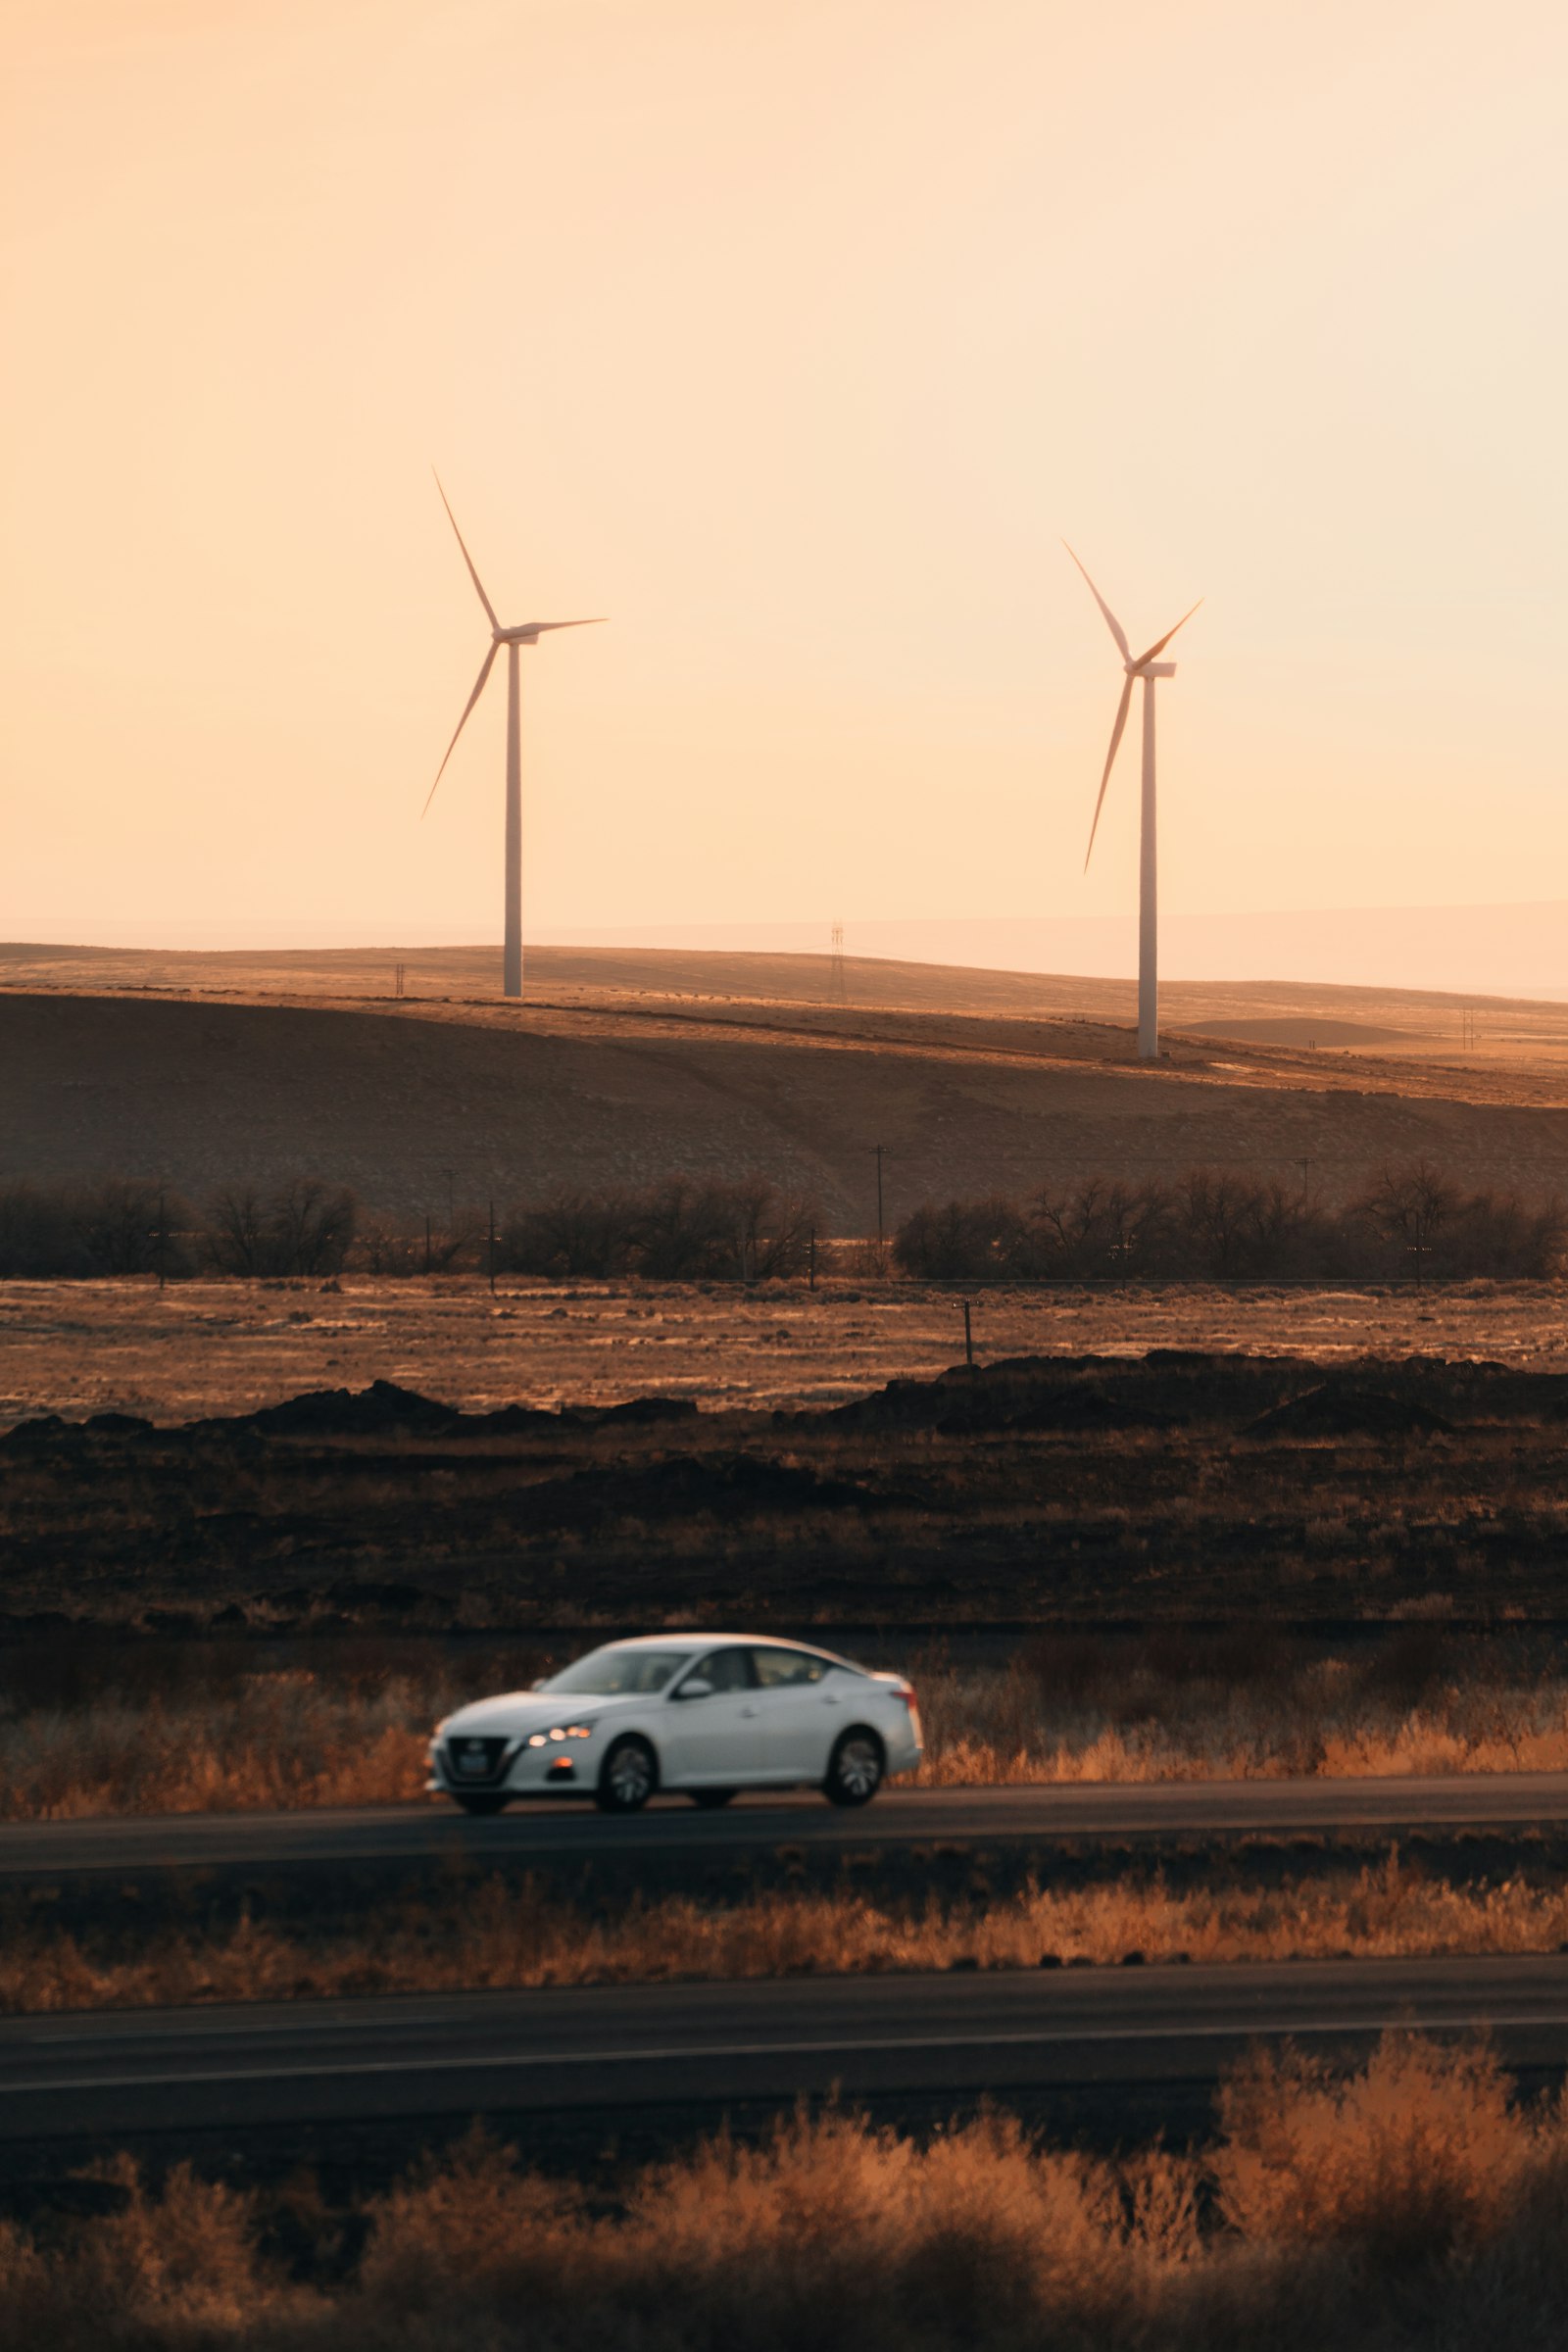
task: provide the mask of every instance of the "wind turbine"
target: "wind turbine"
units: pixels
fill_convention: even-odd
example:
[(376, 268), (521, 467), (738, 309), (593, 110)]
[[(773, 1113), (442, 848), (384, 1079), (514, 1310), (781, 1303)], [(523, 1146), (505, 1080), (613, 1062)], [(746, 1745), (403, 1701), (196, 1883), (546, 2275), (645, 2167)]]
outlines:
[(1138, 1043), (1140, 1059), (1152, 1060), (1158, 1057), (1157, 972), (1157, 853), (1154, 681), (1175, 676), (1177, 664), (1155, 660), (1201, 603), (1201, 598), (1175, 625), (1138, 657), (1132, 657), (1127, 636), (1072, 548), (1066, 550), (1085, 578), (1122, 657), (1125, 675), (1096, 807), (1085, 862), (1087, 870), (1111, 771), (1127, 721), (1134, 682), (1142, 680), (1142, 795), (1141, 808)]
[(481, 582), (437, 475), (436, 484), (492, 632), (492, 640), (471, 692), (444, 757), (420, 816), (427, 812), (456, 744), (485, 686), (498, 652), (505, 645), (508, 656), (507, 778), (505, 832), (505, 918), (503, 994), (517, 1000), (522, 996), (520, 731), (519, 710), (519, 648), (536, 645), (542, 633), (565, 627), (596, 624), (598, 620), (533, 621), (512, 627), (503, 627)]

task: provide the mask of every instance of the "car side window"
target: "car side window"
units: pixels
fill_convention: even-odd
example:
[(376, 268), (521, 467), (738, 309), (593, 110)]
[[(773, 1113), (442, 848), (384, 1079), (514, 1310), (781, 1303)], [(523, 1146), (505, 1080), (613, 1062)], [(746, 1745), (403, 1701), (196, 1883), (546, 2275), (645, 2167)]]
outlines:
[(710, 1653), (697, 1664), (691, 1678), (708, 1681), (715, 1692), (735, 1692), (753, 1688), (752, 1652), (742, 1647), (732, 1647)]
[(763, 1689), (802, 1687), (818, 1684), (830, 1669), (830, 1661), (808, 1652), (778, 1647), (759, 1647), (753, 1654), (759, 1683)]

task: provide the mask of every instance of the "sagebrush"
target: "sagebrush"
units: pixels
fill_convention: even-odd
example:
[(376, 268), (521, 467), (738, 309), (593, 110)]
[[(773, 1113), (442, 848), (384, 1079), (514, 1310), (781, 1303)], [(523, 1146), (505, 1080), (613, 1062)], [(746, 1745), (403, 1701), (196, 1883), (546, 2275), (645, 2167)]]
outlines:
[(1568, 2287), (1568, 2118), (1560, 2101), (1523, 2111), (1488, 2051), (1391, 2034), (1348, 2076), (1286, 2052), (1260, 2052), (1221, 2091), (1215, 2144), (1195, 2154), (1151, 2149), (1114, 2161), (1041, 2146), (1010, 2117), (993, 2112), (918, 2139), (834, 2108), (788, 2117), (756, 2143), (723, 2133), (628, 2177), (609, 2200), (568, 2180), (520, 2171), (511, 2151), (478, 2127), (353, 2213), (298, 2175), (269, 2199), (173, 2168), (156, 2187), (124, 2160), (99, 2170), (104, 2215), (0, 2227), (0, 2291), (13, 2340), (57, 2352), (167, 2346), (263, 2352), (441, 2352), (459, 2342), (501, 2352), (557, 2352), (590, 2341), (607, 2352), (1033, 2352), (1048, 2345), (1110, 2352), (1229, 2352), (1242, 2343), (1291, 2352), (1465, 2352), (1560, 2343)]

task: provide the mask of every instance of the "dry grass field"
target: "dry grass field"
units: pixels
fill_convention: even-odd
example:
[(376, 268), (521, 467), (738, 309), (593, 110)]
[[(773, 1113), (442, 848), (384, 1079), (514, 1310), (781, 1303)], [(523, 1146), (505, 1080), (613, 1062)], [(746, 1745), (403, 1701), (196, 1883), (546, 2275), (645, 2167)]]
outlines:
[(766, 2352), (1012, 2352), (1043, 2343), (1111, 2352), (1228, 2352), (1243, 2343), (1288, 2352), (1470, 2352), (1559, 2343), (1568, 2287), (1568, 2119), (1560, 2106), (1522, 2111), (1486, 2050), (1390, 2034), (1362, 2067), (1342, 2076), (1292, 2053), (1256, 2057), (1221, 2089), (1212, 2142), (1192, 2154), (1148, 2150), (1109, 2160), (1047, 2149), (1001, 2114), (915, 2140), (835, 2109), (784, 2121), (758, 2144), (723, 2135), (617, 2180), (611, 2195), (517, 2168), (512, 2153), (478, 2131), (359, 2205), (300, 2171), (269, 2193), (237, 2189), (177, 2165), (154, 2184), (125, 2160), (99, 2165), (85, 2197), (0, 2230), (0, 2292), (16, 2340), (62, 2352), (139, 2347), (197, 2352), (442, 2352), (455, 2343), (548, 2352), (590, 2339), (608, 2352), (708, 2352), (729, 2343)]
[(352, 1186), (369, 1207), (409, 1218), (479, 1210), (567, 1182), (643, 1182), (679, 1170), (722, 1179), (759, 1173), (819, 1200), (826, 1232), (861, 1236), (875, 1228), (874, 1144), (885, 1145), (885, 1211), (895, 1221), (927, 1198), (1017, 1191), (1101, 1170), (1131, 1176), (1206, 1162), (1343, 1195), (1389, 1161), (1428, 1155), (1462, 1183), (1568, 1190), (1568, 1010), (1552, 1004), (1491, 1005), (1477, 1050), (1461, 1050), (1455, 1001), (1363, 991), (1176, 987), (1167, 996), (1168, 1056), (1155, 1068), (1135, 1062), (1128, 987), (892, 963), (854, 966), (848, 1004), (830, 1003), (826, 959), (540, 950), (524, 1005), (499, 1002), (488, 953), (433, 951), (411, 965), (411, 996), (390, 997), (392, 953), (217, 957), (12, 949), (0, 953), (0, 1082), (10, 1113), (0, 1143), (0, 1181), (152, 1177), (199, 1199), (223, 1182), (280, 1183), (304, 1171)]
[[(606, 1402), (648, 1391), (720, 1409), (803, 1409), (840, 1402), (896, 1378), (930, 1377), (963, 1357), (962, 1295), (944, 1286), (863, 1279), (756, 1287), (501, 1281), (494, 1297), (481, 1277), (379, 1278), (347, 1275), (333, 1282), (179, 1282), (160, 1293), (150, 1280), (0, 1283), (0, 1425), (50, 1411), (73, 1417), (113, 1409), (166, 1422), (252, 1410), (304, 1391), (392, 1381), (470, 1412), (514, 1403)], [(1280, 1352), (1329, 1364), (1365, 1355), (1492, 1358), (1522, 1366), (1568, 1368), (1568, 1293), (1556, 1285), (1477, 1283), (1439, 1288), (1311, 1290), (1186, 1284), (1145, 1288), (1001, 1288), (969, 1292), (975, 1348), (981, 1361), (1020, 1355), (1137, 1355), (1152, 1348)]]

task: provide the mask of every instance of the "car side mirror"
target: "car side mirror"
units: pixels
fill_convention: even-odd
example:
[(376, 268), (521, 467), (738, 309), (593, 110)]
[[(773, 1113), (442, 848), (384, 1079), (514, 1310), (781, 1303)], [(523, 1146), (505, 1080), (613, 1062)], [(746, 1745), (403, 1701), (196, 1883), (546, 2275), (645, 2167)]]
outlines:
[(685, 1681), (672, 1695), (681, 1700), (702, 1698), (712, 1694), (713, 1687), (710, 1682), (701, 1678), (693, 1678)]

